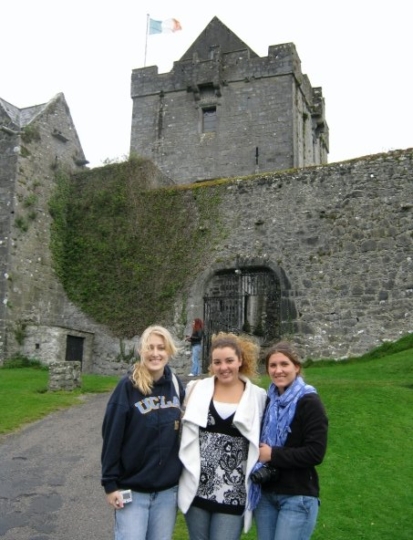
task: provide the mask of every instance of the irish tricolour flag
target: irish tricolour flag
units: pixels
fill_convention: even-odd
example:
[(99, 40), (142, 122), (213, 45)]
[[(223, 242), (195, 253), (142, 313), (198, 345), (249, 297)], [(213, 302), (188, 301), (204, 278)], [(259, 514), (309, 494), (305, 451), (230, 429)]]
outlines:
[(182, 29), (181, 25), (179, 21), (173, 18), (161, 21), (150, 18), (149, 21), (149, 27), (148, 32), (150, 35), (154, 34), (169, 33), (178, 31)]

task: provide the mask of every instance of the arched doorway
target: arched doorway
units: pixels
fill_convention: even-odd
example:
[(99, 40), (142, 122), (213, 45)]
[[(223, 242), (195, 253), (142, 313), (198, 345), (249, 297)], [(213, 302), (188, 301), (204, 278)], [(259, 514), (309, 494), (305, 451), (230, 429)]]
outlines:
[(280, 283), (274, 272), (266, 267), (242, 267), (234, 269), (217, 271), (208, 284), (204, 298), (204, 313), (205, 335), (203, 351), (203, 361), (205, 369), (208, 360), (211, 337), (214, 333), (222, 332), (244, 333), (256, 336), (263, 346), (279, 338), (280, 334)]

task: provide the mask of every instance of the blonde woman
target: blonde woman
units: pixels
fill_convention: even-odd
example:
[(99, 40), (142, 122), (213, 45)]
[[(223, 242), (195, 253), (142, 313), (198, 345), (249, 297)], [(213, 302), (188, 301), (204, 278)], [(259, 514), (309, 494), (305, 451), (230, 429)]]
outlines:
[(179, 483), (178, 506), (185, 516), (190, 540), (238, 540), (243, 532), (250, 528), (252, 514), (247, 508), (247, 496), (250, 485), (249, 475), (259, 456), (259, 440), (260, 424), (266, 398), (266, 391), (249, 381), (256, 373), (259, 348), (254, 342), (232, 334), (219, 334), (213, 338), (211, 346), (210, 371), (212, 376), (189, 383), (187, 391), (188, 398), (182, 425), (182, 437), (179, 455), (184, 467)]
[[(160, 326), (150, 326), (142, 334), (139, 346), (140, 361), (135, 363), (131, 374), (121, 379), (109, 400), (103, 422), (102, 477), (101, 483), (105, 490), (107, 502), (115, 511), (114, 540), (171, 540), (177, 513), (177, 486), (182, 467), (178, 456), (181, 408), (184, 392), (182, 384), (167, 365), (169, 360), (178, 350), (168, 330)], [(132, 501), (126, 502), (123, 490), (130, 490)]]

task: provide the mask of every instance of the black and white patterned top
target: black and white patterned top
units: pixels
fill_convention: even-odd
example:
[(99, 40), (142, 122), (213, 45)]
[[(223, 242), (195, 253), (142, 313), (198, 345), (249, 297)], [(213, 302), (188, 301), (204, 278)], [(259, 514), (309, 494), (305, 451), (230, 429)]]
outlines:
[(246, 502), (245, 479), (246, 462), (248, 454), (248, 440), (242, 436), (238, 429), (233, 426), (234, 413), (226, 419), (221, 418), (211, 400), (206, 428), (200, 428), (200, 441), (201, 471), (199, 487), (193, 505), (209, 511), (238, 515), (242, 515), (244, 511)]

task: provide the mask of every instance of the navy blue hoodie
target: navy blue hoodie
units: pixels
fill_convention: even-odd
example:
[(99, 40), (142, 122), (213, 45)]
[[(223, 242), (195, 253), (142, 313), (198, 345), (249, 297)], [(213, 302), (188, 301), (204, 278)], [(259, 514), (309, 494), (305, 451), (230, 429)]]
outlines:
[(146, 396), (134, 387), (128, 375), (120, 380), (108, 402), (102, 428), (103, 444), (101, 457), (102, 467), (102, 478), (101, 483), (107, 494), (120, 489), (130, 489), (140, 492), (157, 492), (177, 485), (182, 467), (178, 455), (181, 412), (180, 407), (184, 397), (184, 388), (179, 380), (180, 396), (177, 396), (173, 382), (171, 369), (165, 365), (164, 375), (154, 383), (152, 393)]

